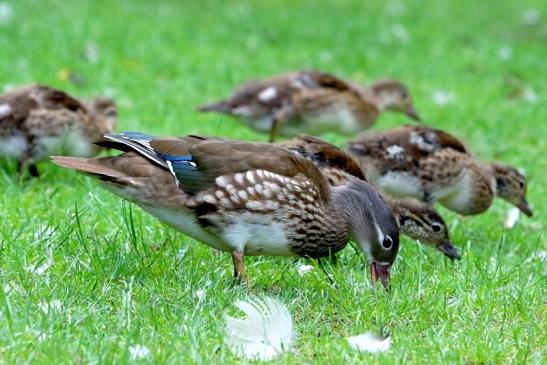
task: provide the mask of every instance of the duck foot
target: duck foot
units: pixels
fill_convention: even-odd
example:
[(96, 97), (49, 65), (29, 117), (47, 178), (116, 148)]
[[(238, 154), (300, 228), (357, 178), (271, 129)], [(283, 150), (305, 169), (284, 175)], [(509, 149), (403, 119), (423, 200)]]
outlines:
[(248, 286), (248, 280), (244, 263), (244, 253), (241, 251), (233, 251), (231, 254), (233, 262), (234, 268), (234, 278), (237, 282), (242, 283), (243, 283)]

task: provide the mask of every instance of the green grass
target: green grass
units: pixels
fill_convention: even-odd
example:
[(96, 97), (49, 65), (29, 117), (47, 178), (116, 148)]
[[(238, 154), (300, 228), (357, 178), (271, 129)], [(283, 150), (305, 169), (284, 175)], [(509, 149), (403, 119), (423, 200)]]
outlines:
[[(0, 84), (47, 83), (82, 97), (111, 92), (120, 109), (119, 129), (178, 135), (196, 133), (247, 139), (265, 139), (227, 118), (194, 112), (196, 105), (224, 96), (240, 81), (293, 69), (318, 68), (366, 82), (387, 76), (402, 79), (411, 87), (417, 108), (427, 123), (447, 130), (467, 140), (475, 153), (485, 160), (498, 159), (523, 168), (530, 180), (529, 197), (536, 214), (532, 219), (522, 218), (513, 231), (504, 230), (501, 223), (509, 205), (498, 201), (485, 215), (467, 219), (442, 210), (451, 228), (453, 238), (463, 253), (463, 261), (452, 264), (437, 253), (405, 239), (393, 272), (392, 291), (371, 288), (360, 258), (350, 247), (343, 252), (337, 265), (326, 266), (340, 287), (333, 290), (319, 269), (299, 278), (295, 268), (304, 260), (264, 257), (246, 259), (254, 284), (251, 290), (231, 285), (231, 259), (163, 226), (147, 215), (98, 187), (92, 180), (46, 163), (41, 164), (42, 178), (21, 183), (13, 177), (14, 164), (0, 163), (0, 363), (129, 363), (129, 347), (140, 343), (152, 351), (144, 363), (235, 363), (239, 361), (223, 346), (223, 314), (233, 302), (251, 293), (272, 295), (286, 303), (294, 317), (298, 334), (297, 353), (279, 358), (276, 363), (384, 363), (497, 364), (546, 362), (546, 262), (533, 256), (545, 249), (547, 137), (547, 7), (544, 1), (499, 0), (494, 3), (458, 0), (427, 2), (416, 0), (405, 2), (405, 11), (397, 16), (387, 14), (381, 1), (251, 1), (166, 1), (159, 3), (141, 0), (54, 1), (6, 0), (14, 6), (11, 23), (0, 26)], [(378, 329), (385, 324), (394, 335), (391, 351), (378, 355), (359, 354), (350, 349), (343, 337)], [(448, 90), (456, 95), (456, 102), (440, 107), (431, 100), (436, 90)], [(401, 115), (383, 115), (375, 128), (391, 128), (408, 121)], [(520, 18), (526, 8), (536, 8), (542, 13), (537, 25), (525, 25)], [(99, 46), (99, 61), (92, 63), (81, 56), (88, 41)], [(405, 42), (393, 36), (393, 25), (403, 25), (409, 37)], [(60, 302), (60, 309), (45, 313), (40, 304)], [(511, 47), (512, 57), (504, 61), (498, 56), (502, 47)], [(62, 70), (70, 70), (79, 82), (62, 79)], [(526, 90), (532, 90), (538, 101), (526, 101)], [(342, 144), (343, 138), (327, 135), (328, 140)], [(197, 289), (206, 290), (202, 300), (194, 296)]]

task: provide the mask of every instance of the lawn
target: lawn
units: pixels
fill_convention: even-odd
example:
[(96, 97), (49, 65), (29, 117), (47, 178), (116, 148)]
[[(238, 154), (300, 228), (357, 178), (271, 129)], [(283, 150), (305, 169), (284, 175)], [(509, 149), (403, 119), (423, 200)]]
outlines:
[[(240, 362), (223, 344), (224, 312), (235, 314), (232, 303), (253, 294), (273, 296), (286, 304), (293, 315), (297, 332), (296, 352), (278, 358), (274, 363), (482, 364), (543, 363), (547, 362), (545, 236), (547, 180), (547, 2), (502, 0), (494, 2), (463, 0), (435, 1), (302, 1), (154, 1), (134, 0), (58, 1), (2, 0), (0, 7), (0, 87), (38, 81), (64, 89), (78, 96), (111, 95), (119, 106), (119, 130), (137, 130), (156, 134), (177, 135), (192, 133), (247, 139), (266, 139), (228, 118), (194, 112), (196, 105), (225, 96), (238, 82), (294, 69), (318, 68), (366, 83), (386, 76), (401, 79), (411, 87), (417, 109), (427, 124), (447, 130), (466, 140), (476, 154), (485, 160), (498, 159), (521, 168), (529, 179), (528, 198), (536, 214), (533, 218), (522, 217), (513, 231), (502, 228), (509, 205), (498, 200), (486, 214), (465, 219), (440, 208), (463, 255), (461, 262), (451, 262), (436, 252), (404, 238), (393, 272), (391, 292), (372, 287), (361, 257), (349, 246), (336, 264), (325, 265), (339, 287), (333, 288), (318, 268), (300, 277), (296, 269), (306, 260), (270, 257), (246, 258), (252, 289), (233, 285), (231, 259), (166, 227), (138, 209), (103, 190), (92, 180), (44, 161), (39, 167), (43, 174), (39, 179), (18, 182), (13, 163), (0, 163), (0, 363), (194, 363), (207, 364)], [(368, 331), (377, 331), (384, 325), (393, 333), (390, 351), (377, 355), (360, 354), (351, 349), (344, 338)], [(385, 129), (408, 122), (402, 115), (385, 114), (374, 128)], [(138, 361), (129, 352), (139, 344), (151, 352)], [(342, 146), (344, 138), (327, 134), (326, 139)]]

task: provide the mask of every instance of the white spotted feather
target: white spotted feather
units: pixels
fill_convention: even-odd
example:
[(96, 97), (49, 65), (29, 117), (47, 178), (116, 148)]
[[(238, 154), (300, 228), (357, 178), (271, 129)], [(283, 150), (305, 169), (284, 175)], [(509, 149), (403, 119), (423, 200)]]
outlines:
[(258, 298), (249, 299), (248, 301), (236, 301), (233, 305), (245, 313), (246, 318), (240, 319), (225, 315), (226, 325), (226, 338), (225, 342), (233, 353), (240, 357), (251, 360), (260, 360), (264, 361), (271, 360), (290, 350), (295, 336), (292, 318), (286, 306), (277, 300), (267, 297), (262, 299)]
[(347, 339), (351, 347), (355, 350), (362, 352), (369, 352), (374, 353), (387, 351), (391, 344), (391, 340), (390, 336), (382, 336), (378, 335), (368, 332), (367, 332), (360, 335), (351, 337)]

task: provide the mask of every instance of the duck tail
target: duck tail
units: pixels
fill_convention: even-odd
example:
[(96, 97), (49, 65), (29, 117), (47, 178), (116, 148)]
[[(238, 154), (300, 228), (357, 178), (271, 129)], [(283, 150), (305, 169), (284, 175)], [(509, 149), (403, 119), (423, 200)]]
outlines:
[(61, 156), (52, 156), (51, 158), (54, 163), (59, 166), (70, 169), (96, 177), (103, 181), (116, 182), (120, 182), (130, 177), (123, 172), (112, 167), (108, 160), (114, 159), (116, 157), (90, 158), (85, 158)]
[(221, 101), (203, 105), (198, 108), (198, 111), (205, 112), (213, 112), (229, 114), (231, 113), (233, 108), (232, 104), (228, 101), (224, 100)]

